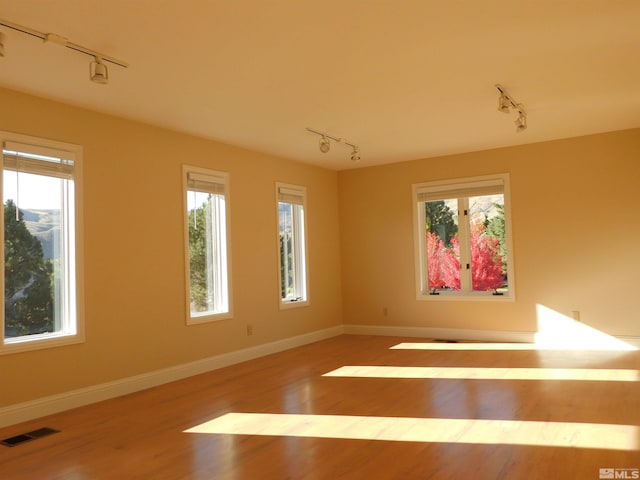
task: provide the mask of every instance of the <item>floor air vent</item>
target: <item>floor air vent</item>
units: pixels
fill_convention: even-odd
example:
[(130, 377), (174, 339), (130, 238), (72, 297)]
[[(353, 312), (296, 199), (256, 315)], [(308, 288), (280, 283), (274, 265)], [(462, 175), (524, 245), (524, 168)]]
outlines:
[(48, 427), (44, 427), (33, 431), (21, 434), (1, 440), (0, 439), (0, 444), (8, 447), (12, 447), (46, 436), (59, 432), (59, 431)]

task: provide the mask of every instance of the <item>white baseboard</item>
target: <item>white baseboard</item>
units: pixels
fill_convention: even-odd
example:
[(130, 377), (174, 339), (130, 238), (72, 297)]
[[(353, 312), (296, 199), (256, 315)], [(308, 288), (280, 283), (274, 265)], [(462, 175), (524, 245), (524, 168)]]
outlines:
[(358, 335), (398, 336), (424, 338), (458, 340), (467, 340), (493, 342), (518, 342), (527, 343), (534, 342), (534, 332), (518, 332), (486, 330), (457, 329), (449, 328), (386, 326), (362, 325), (344, 325), (344, 333)]
[[(344, 325), (344, 333), (356, 335), (397, 336), (453, 340), (463, 340), (493, 342), (524, 343), (536, 343), (537, 332), (524, 332), (444, 328), (420, 327), (385, 326), (365, 325)], [(640, 349), (640, 337), (620, 336), (610, 337), (620, 341), (632, 348)], [(558, 342), (559, 347), (563, 342)]]
[(636, 349), (640, 350), (640, 337), (619, 336), (617, 336), (613, 338), (616, 338), (624, 342), (631, 346), (636, 348)]
[(329, 328), (252, 347), (211, 357), (196, 361), (146, 373), (139, 375), (46, 397), (22, 403), (0, 408), (0, 427), (16, 424), (78, 407), (132, 393), (192, 376), (304, 345), (343, 334), (345, 329), (340, 325)]

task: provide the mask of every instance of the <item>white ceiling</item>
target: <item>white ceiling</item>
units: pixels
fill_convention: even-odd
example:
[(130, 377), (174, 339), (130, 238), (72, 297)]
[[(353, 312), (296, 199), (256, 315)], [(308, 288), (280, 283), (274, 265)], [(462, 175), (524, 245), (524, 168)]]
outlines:
[[(129, 69), (109, 65), (110, 84), (101, 86), (88, 81), (89, 57), (0, 26), (6, 36), (5, 57), (0, 59), (0, 86), (236, 145), (337, 170), (640, 127), (640, 0), (446, 0), (0, 0), (0, 19), (67, 37), (70, 41), (129, 62)], [(515, 133), (514, 116), (497, 113), (497, 82), (528, 110), (528, 131)], [(351, 163), (349, 147), (334, 144), (328, 154), (319, 153), (318, 138), (305, 130), (308, 126), (359, 145), (362, 161)]]

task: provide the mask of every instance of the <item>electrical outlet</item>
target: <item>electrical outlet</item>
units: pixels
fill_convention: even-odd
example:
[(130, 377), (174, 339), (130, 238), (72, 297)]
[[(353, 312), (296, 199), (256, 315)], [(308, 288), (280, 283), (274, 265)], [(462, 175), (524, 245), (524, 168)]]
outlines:
[(581, 321), (580, 316), (580, 311), (576, 310), (574, 310), (570, 313), (572, 313), (572, 318), (576, 321), (580, 322)]
[(388, 309), (387, 307), (383, 307), (382, 312), (384, 317), (387, 317), (388, 315)]
[(246, 327), (246, 332), (247, 336), (252, 336), (253, 334), (253, 325), (249, 324)]

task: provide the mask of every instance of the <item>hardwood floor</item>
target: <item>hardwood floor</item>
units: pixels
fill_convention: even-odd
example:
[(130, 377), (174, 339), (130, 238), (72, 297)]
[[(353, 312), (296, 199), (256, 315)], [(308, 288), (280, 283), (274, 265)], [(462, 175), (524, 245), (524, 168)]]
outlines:
[[(389, 348), (404, 342), (415, 344), (426, 340), (388, 337), (341, 336), (126, 396), (0, 430), (0, 439), (46, 426), (61, 432), (10, 448), (0, 446), (0, 480), (188, 479), (279, 480), (291, 479), (600, 479), (600, 468), (640, 468), (640, 351), (548, 351), (500, 349), (500, 344), (481, 350), (471, 344), (425, 344), (423, 349)], [(387, 368), (344, 368), (371, 366)]]

